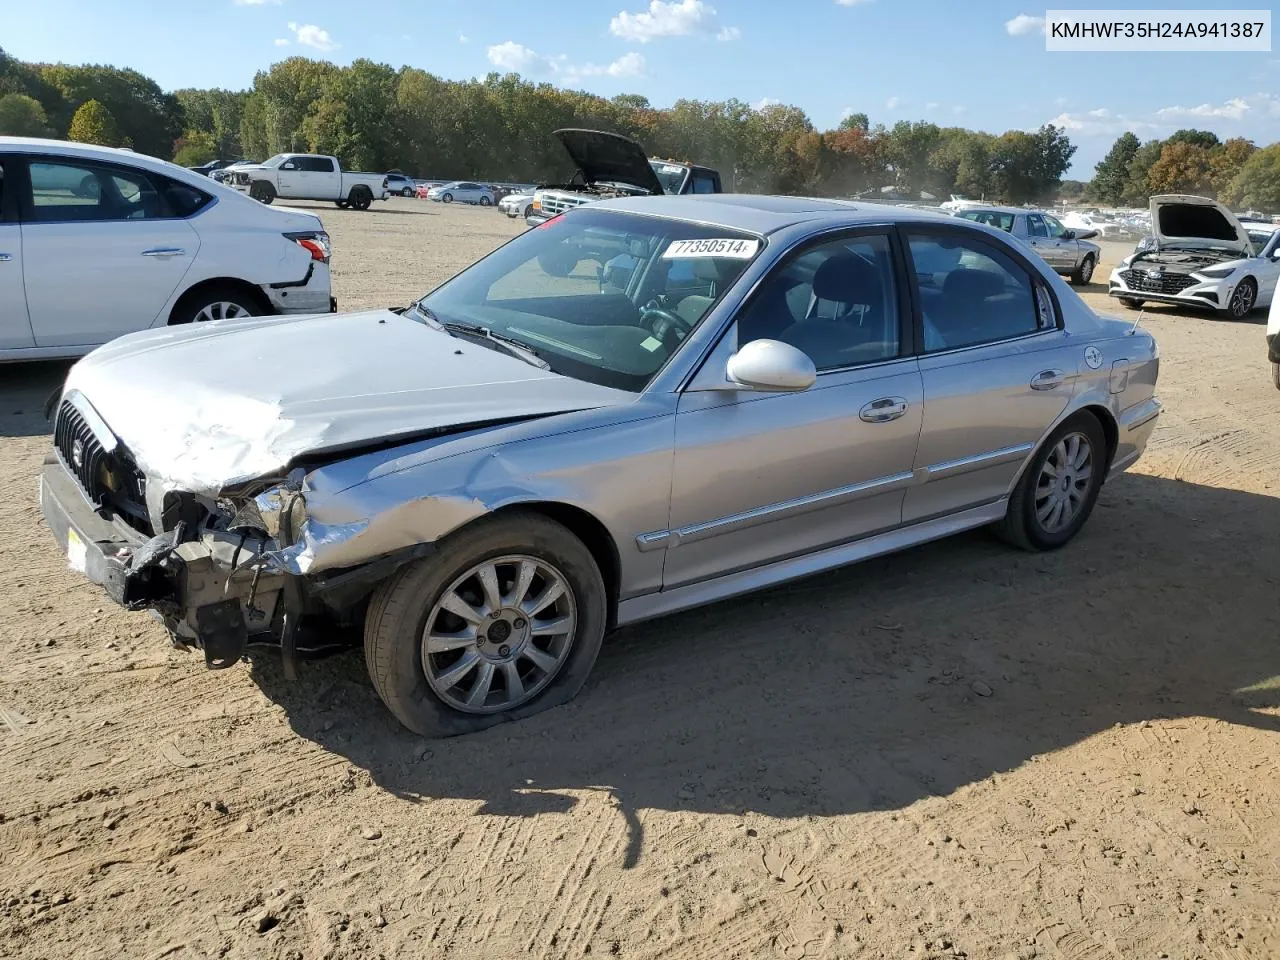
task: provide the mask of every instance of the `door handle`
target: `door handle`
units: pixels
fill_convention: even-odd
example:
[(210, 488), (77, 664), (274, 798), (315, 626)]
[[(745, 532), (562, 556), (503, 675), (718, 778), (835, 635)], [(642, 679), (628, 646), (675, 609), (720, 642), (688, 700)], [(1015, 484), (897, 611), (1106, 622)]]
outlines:
[(908, 405), (905, 398), (897, 397), (886, 397), (870, 402), (863, 406), (859, 412), (859, 418), (865, 422), (874, 423), (892, 421), (904, 415)]
[(1061, 370), (1052, 369), (1039, 372), (1030, 382), (1030, 387), (1035, 390), (1051, 390), (1061, 385), (1065, 380), (1065, 373)]
[(12, 256), (7, 253), (0, 253), (0, 262), (9, 262), (12, 260)]
[(141, 256), (152, 257), (159, 257), (164, 258), (185, 255), (185, 250), (181, 248), (151, 248), (142, 252)]

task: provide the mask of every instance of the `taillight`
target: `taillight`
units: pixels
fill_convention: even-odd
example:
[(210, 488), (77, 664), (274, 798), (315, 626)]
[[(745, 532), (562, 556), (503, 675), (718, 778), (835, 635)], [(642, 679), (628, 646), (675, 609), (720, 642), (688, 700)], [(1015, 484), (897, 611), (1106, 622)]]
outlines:
[(329, 263), (331, 251), (329, 235), (320, 231), (316, 233), (296, 234), (284, 234), (288, 239), (292, 240), (310, 253), (312, 260), (324, 263)]

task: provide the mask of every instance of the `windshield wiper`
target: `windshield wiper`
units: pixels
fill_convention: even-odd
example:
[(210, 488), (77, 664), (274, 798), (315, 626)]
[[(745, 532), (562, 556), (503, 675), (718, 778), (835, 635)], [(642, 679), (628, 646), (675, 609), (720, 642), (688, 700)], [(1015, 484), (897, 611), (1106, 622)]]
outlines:
[(430, 326), (442, 330), (446, 329), (443, 323), (427, 308), (422, 305), (421, 302), (415, 301), (408, 309), (414, 312)]
[(416, 305), (426, 316), (450, 332), (479, 338), (498, 345), (511, 355), (543, 370), (551, 370), (551, 365), (534, 350), (518, 340), (495, 333), (490, 329), (481, 325), (464, 323), (453, 321), (439, 321), (424, 307)]

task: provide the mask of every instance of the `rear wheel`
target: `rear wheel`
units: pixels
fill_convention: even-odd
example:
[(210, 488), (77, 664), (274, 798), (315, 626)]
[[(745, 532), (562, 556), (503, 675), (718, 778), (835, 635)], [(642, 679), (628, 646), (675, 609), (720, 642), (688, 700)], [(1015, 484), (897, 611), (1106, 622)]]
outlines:
[(349, 195), (349, 200), (350, 206), (358, 210), (367, 211), (373, 203), (373, 196), (369, 188), (362, 185), (358, 185), (354, 187)]
[(263, 315), (266, 311), (258, 297), (254, 296), (249, 289), (231, 284), (216, 284), (184, 296), (176, 305), (170, 317), (170, 324), (180, 324)]
[(1120, 297), (1119, 301), (1126, 309), (1137, 310), (1142, 308), (1145, 302), (1145, 300), (1127, 297)]
[(1058, 427), (1036, 453), (1011, 497), (1005, 518), (996, 527), (996, 533), (1012, 544), (1028, 551), (1045, 551), (1062, 547), (1077, 534), (1087, 520), (1094, 506), (1107, 469), (1107, 448), (1101, 424), (1092, 413), (1081, 412)]
[(1256, 304), (1257, 289), (1256, 281), (1251, 277), (1245, 277), (1237, 285), (1232, 294), (1228, 304), (1227, 311), (1232, 320), (1245, 320)]
[(491, 205), (492, 202), (488, 196), (482, 195), (479, 199), (478, 203), (482, 206), (486, 207)]
[(250, 191), (250, 196), (254, 199), (266, 205), (270, 205), (276, 197), (276, 191), (274, 187), (271, 183), (264, 181), (256, 181), (251, 184)]
[(414, 196), (414, 190), (408, 187), (406, 187), (401, 191), (401, 195), (406, 198), (410, 198)]
[(607, 619), (606, 591), (599, 571), (588, 549), (564, 527), (536, 513), (515, 512), (481, 521), (445, 539), (431, 557), (406, 567), (375, 591), (365, 620), (365, 659), (376, 690), (394, 715), (408, 728), (424, 736), (449, 736), (477, 731), (507, 720), (519, 719), (567, 702), (581, 689), (598, 655)]
[(1095, 266), (1093, 254), (1088, 254), (1072, 274), (1071, 281), (1076, 284), (1082, 285), (1086, 285), (1090, 282)]

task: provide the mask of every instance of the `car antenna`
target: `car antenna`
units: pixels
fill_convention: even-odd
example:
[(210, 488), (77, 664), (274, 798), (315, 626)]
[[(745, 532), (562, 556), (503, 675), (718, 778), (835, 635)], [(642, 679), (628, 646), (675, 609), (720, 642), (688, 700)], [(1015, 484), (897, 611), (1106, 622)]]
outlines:
[(1140, 308), (1139, 314), (1127, 335), (1131, 336), (1135, 334), (1145, 315), (1145, 307)]

